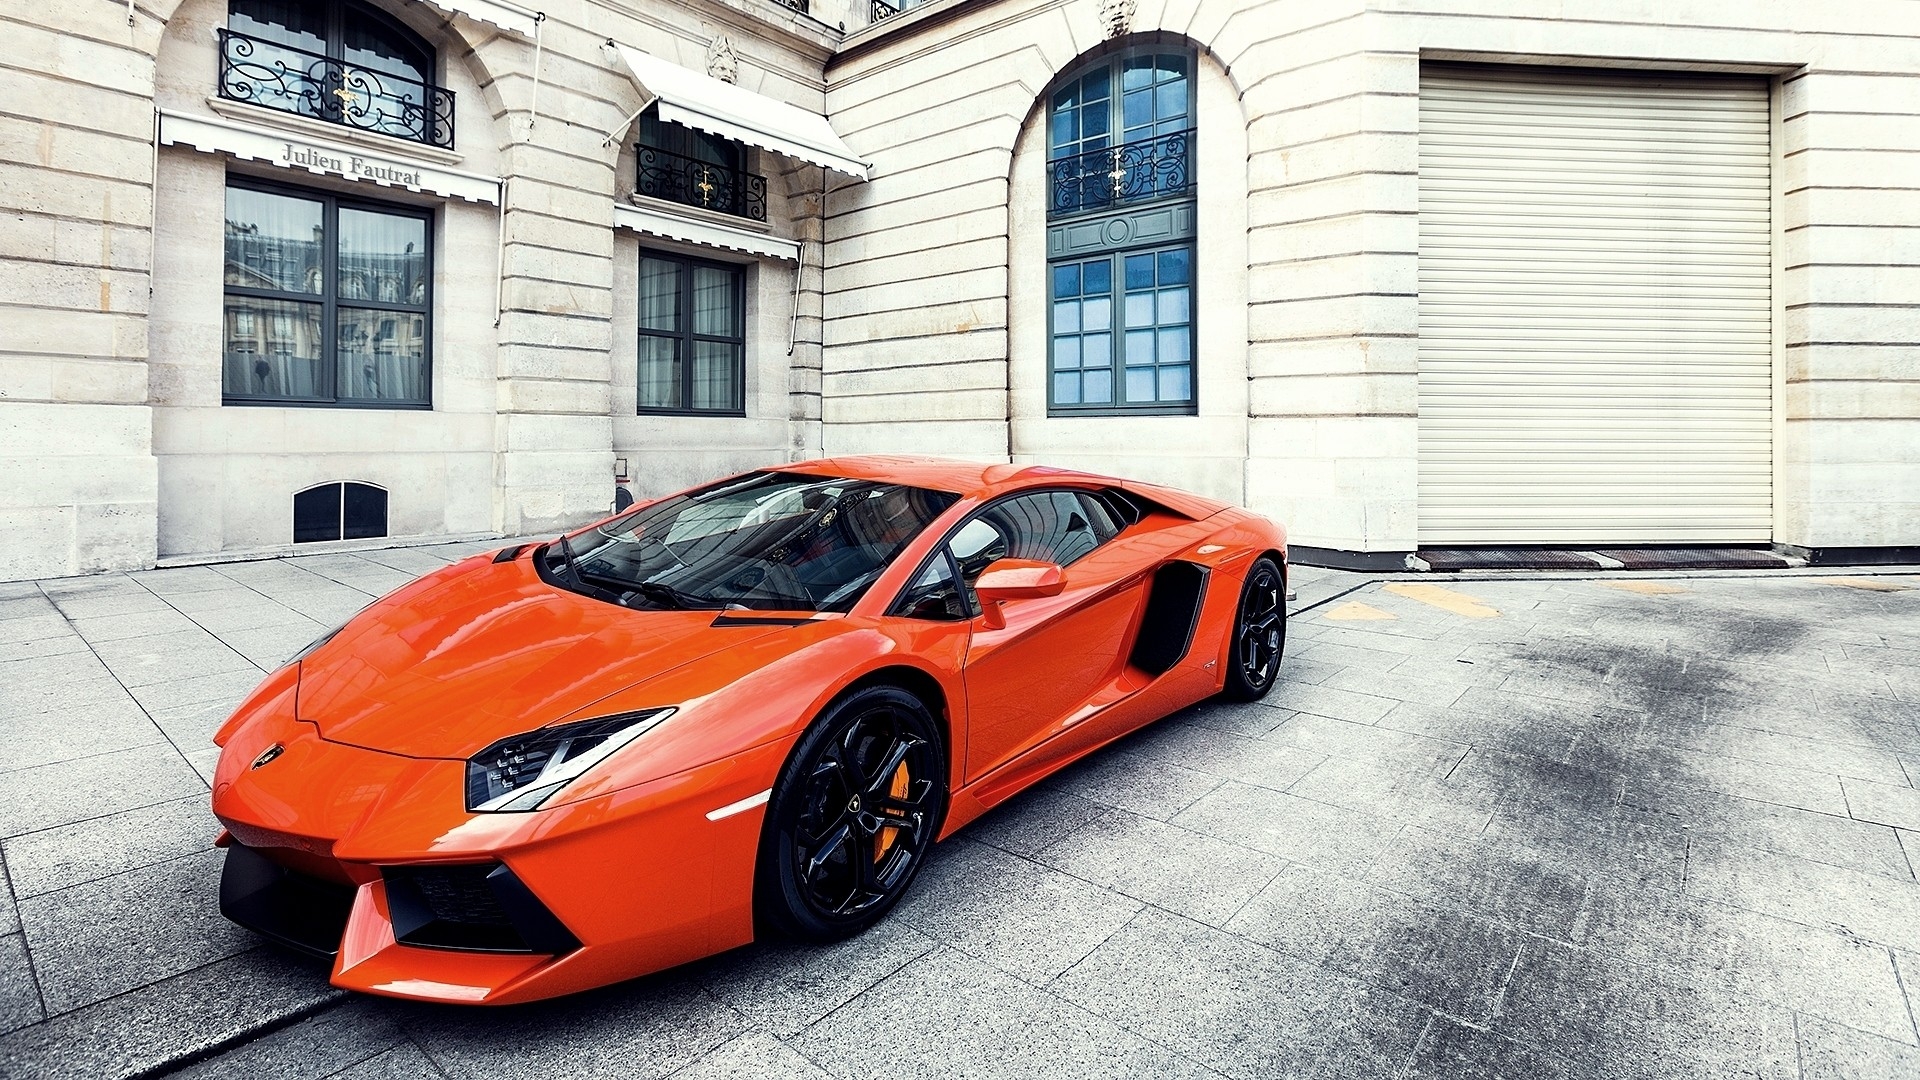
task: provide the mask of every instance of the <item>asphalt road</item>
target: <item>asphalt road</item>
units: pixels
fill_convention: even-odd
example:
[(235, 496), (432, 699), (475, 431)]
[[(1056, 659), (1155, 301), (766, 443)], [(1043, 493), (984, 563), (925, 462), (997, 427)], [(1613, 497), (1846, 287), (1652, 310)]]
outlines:
[(1193, 707), (1079, 765), (941, 845), (908, 900), (875, 931), (831, 948), (756, 946), (568, 1001), (482, 1012), (341, 996), (318, 967), (265, 946), (217, 915), (215, 828), (206, 806), (212, 730), (264, 671), (376, 595), (482, 545), (446, 545), (0, 586), (0, 830), (7, 894), (0, 903), (0, 1076), (95, 1077), (148, 1073), (211, 1077), (1316, 1077), (1918, 1077), (1920, 1062), (1920, 576), (1901, 573), (1377, 579), (1301, 569), (1283, 680), (1264, 704)]

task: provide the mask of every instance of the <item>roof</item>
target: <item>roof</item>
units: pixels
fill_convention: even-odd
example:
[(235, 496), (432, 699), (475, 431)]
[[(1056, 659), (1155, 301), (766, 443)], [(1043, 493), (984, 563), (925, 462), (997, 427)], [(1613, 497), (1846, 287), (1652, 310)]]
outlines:
[(880, 480), (960, 494), (969, 497), (987, 497), (1007, 491), (1051, 482), (1121, 487), (1192, 518), (1205, 518), (1228, 508), (1228, 504), (1180, 490), (1083, 471), (1038, 464), (987, 463), (926, 456), (900, 455), (858, 455), (821, 459), (781, 466), (779, 470), (857, 479)]

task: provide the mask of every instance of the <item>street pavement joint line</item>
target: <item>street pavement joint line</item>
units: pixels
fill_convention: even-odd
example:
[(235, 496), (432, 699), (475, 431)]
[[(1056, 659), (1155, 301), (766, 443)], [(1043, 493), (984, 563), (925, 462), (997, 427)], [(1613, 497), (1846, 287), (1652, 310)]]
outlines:
[(242, 1029), (204, 1046), (181, 1053), (128, 1075), (127, 1080), (152, 1080), (179, 1072), (184, 1069), (328, 1011), (346, 1004), (350, 997), (345, 991), (334, 989), (317, 1000), (295, 1008), (281, 1015)]
[(26, 960), (27, 973), (38, 1002), (43, 1024), (51, 1016), (38, 974), (29, 937), (26, 932), (26, 923), (19, 913), (19, 894), (13, 883), (10, 866), (0, 853), (0, 877), (4, 878), (7, 895), (13, 907), (14, 920), (18, 926), (22, 951)]
[(1800, 1015), (1797, 1008), (1790, 1012), (1792, 1019), (1794, 1040), (1796, 1051), (1796, 1060), (1797, 1070), (1796, 1077), (1805, 1078), (1804, 1057), (1804, 1050), (1801, 1038), (1800, 1027)]
[[(214, 632), (203, 625), (189, 613), (179, 608), (166, 596), (155, 592), (149, 588), (142, 582), (128, 575), (129, 579), (136, 585), (159, 600), (169, 608), (212, 637), (236, 656), (264, 674), (271, 673), (268, 669), (264, 668), (260, 663), (249, 658), (242, 654), (229, 642), (219, 634)], [(242, 582), (235, 582), (282, 607), (286, 606)], [(79, 632), (76, 626), (74, 631)]]
[(1391, 582), (1382, 586), (1383, 590), (1401, 596), (1469, 618), (1496, 618), (1501, 614), (1498, 610), (1469, 595), (1436, 585), (1399, 582)]
[(1322, 617), (1331, 621), (1366, 621), (1397, 620), (1398, 616), (1358, 601), (1349, 601), (1326, 612)]
[[(319, 581), (340, 586), (368, 597), (370, 601), (379, 597), (356, 586), (338, 581), (310, 568), (291, 561), (303, 557), (303, 553), (295, 553), (256, 562), (272, 562), (315, 578)], [(259, 590), (250, 584), (222, 571), (220, 567), (234, 565), (234, 563), (207, 564), (221, 576), (258, 592)]]
[(1920, 1044), (1920, 1020), (1917, 1020), (1914, 1010), (1912, 994), (1905, 986), (1897, 951), (1893, 947), (1888, 947), (1888, 953), (1897, 985), (1901, 992), (1911, 1027), (1915, 1034), (1916, 1044)]
[(1908, 591), (1911, 587), (1906, 585), (1867, 578), (1827, 578), (1817, 579), (1819, 583), (1870, 591), (1887, 592)]
[[(97, 651), (93, 651), (93, 647), (90, 642), (88, 647), (97, 662), (99, 662), (114, 682), (134, 705), (142, 714), (159, 734), (164, 742), (173, 749), (176, 754), (194, 773), (196, 777), (200, 776), (198, 769), (194, 767), (192, 762), (178, 744), (173, 739), (172, 735), (167, 732), (153, 717), (151, 712), (144, 703), (141, 702), (137, 696), (133, 695), (131, 689), (126, 685), (117, 672), (100, 657)], [(65, 611), (60, 609), (58, 603), (53, 601), (52, 596), (47, 594), (44, 584), (38, 586), (42, 594), (50, 602), (54, 603), (54, 607), (68, 627), (69, 632), (74, 634), (85, 640), (85, 635), (80, 633), (79, 629), (74, 623), (71, 617), (67, 615)], [(160, 597), (142, 584), (133, 582), (143, 591), (150, 595), (156, 596), (171, 609), (173, 606), (170, 602), (166, 601), (164, 597)], [(234, 651), (235, 655), (239, 657), (237, 650), (232, 650), (231, 646), (227, 645), (230, 651)], [(130, 576), (124, 574), (120, 577), (130, 580)], [(201, 783), (206, 784), (204, 777)], [(257, 669), (259, 665), (255, 664), (253, 666)], [(210, 791), (211, 786), (210, 784), (207, 786)], [(177, 611), (180, 609), (174, 608), (172, 609)], [(252, 660), (247, 663), (253, 664)], [(148, 745), (158, 745), (157, 744), (146, 744)], [(186, 615), (182, 611), (181, 615)]]
[(1516, 951), (1508, 971), (1494, 994), (1489, 1006), (1489, 1011), (1486, 1023), (1490, 1029), (1493, 1022), (1503, 1016), (1504, 996), (1510, 986), (1525, 948), (1525, 943), (1523, 942), (1516, 946)]
[(1329, 596), (1290, 610), (1289, 617), (1305, 613), (1375, 584), (1373, 581), (1364, 581), (1339, 591)]

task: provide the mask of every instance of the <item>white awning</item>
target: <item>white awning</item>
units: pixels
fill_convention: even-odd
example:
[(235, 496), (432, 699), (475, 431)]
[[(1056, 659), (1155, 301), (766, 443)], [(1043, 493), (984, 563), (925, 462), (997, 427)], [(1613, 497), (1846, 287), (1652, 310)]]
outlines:
[(778, 152), (865, 180), (869, 166), (855, 157), (823, 116), (666, 61), (634, 47), (614, 44), (639, 89), (657, 102), (659, 118)]
[(460, 14), (527, 38), (535, 37), (538, 14), (532, 10), (501, 0), (424, 0), (428, 6), (450, 13)]
[(616, 227), (627, 228), (640, 233), (691, 244), (736, 251), (794, 262), (799, 258), (799, 245), (795, 241), (721, 224), (688, 219), (642, 207), (616, 206), (614, 217)]
[(240, 159), (261, 161), (284, 168), (299, 169), (483, 203), (498, 204), (500, 183), (497, 178), (459, 171), (381, 151), (374, 151), (300, 135), (259, 129), (218, 117), (186, 114), (162, 109), (159, 113), (159, 142), (164, 145), (185, 145), (204, 152), (229, 154)]

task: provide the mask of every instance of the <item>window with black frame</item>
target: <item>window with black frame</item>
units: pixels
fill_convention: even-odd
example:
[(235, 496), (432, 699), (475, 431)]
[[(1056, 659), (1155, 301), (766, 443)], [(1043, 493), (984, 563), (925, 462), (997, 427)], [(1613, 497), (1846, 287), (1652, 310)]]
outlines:
[(229, 404), (290, 404), (406, 408), (430, 408), (431, 217), (427, 212), (350, 200), (329, 194), (230, 180), (226, 191), (222, 398)]
[(647, 251), (640, 258), (637, 406), (638, 413), (744, 415), (744, 312), (745, 274), (742, 267)]
[(359, 0), (229, 0), (227, 26), (218, 30), (220, 54), (218, 92), (221, 97), (442, 148), (453, 147), (454, 93), (436, 85), (434, 52), (427, 43), (390, 16)]
[(1049, 293), (1048, 402), (1050, 414), (1190, 414), (1196, 409), (1194, 270), (1196, 224), (1192, 156), (1196, 125), (1192, 82), (1193, 56), (1143, 47), (1115, 54), (1070, 74), (1052, 96), (1049, 113)]

